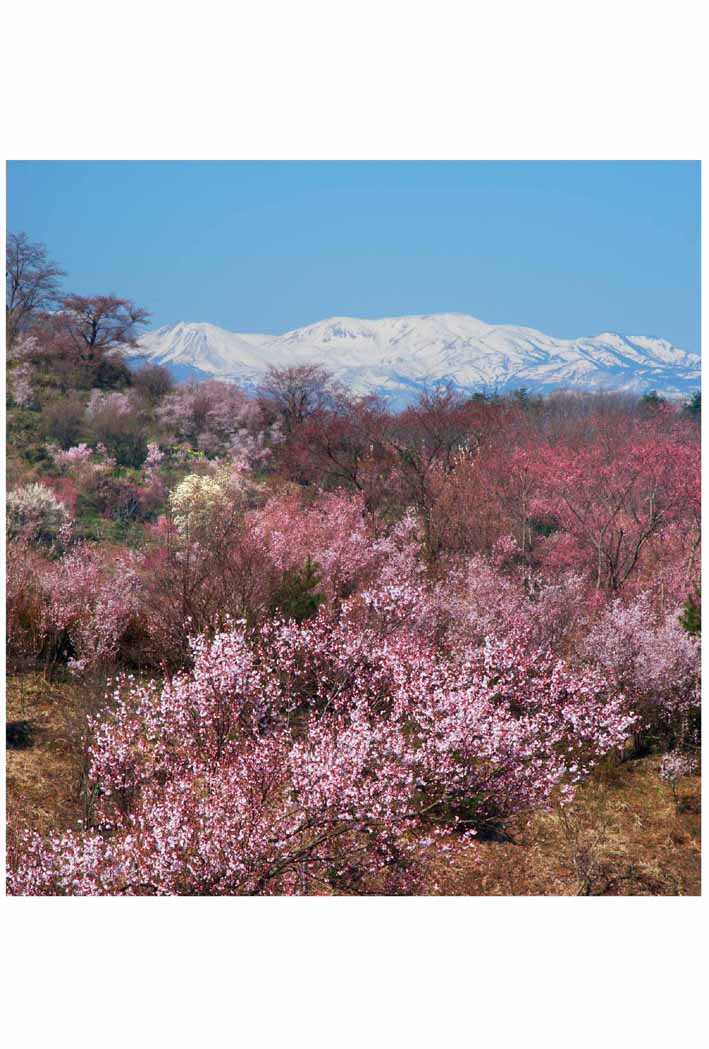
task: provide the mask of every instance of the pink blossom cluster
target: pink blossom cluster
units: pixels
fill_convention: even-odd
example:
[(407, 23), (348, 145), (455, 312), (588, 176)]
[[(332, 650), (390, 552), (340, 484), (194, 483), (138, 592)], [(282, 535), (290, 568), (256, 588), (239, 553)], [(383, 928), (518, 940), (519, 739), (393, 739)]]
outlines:
[(144, 469), (149, 472), (153, 472), (158, 470), (164, 459), (164, 454), (157, 443), (149, 443), (147, 445), (147, 453), (144, 465)]
[(71, 653), (69, 667), (76, 672), (82, 672), (90, 668), (109, 667), (115, 659), (119, 643), (130, 622), (139, 612), (140, 583), (134, 558), (127, 554), (109, 564), (87, 545), (79, 545), (70, 549), (64, 557), (50, 564), (40, 577), (42, 598), (40, 628), (41, 634), (48, 643), (68, 645)]
[(487, 636), (506, 637), (522, 628), (531, 639), (542, 645), (553, 645), (557, 650), (564, 649), (572, 632), (585, 631), (591, 619), (592, 607), (589, 600), (588, 581), (582, 574), (567, 572), (550, 581), (530, 574), (518, 566), (502, 572), (495, 564), (495, 556), (489, 559), (478, 554), (463, 564), (453, 566), (448, 576), (436, 587), (435, 598), (448, 624), (451, 635), (462, 641), (466, 639), (482, 641)]
[(682, 629), (679, 620), (680, 608), (663, 615), (654, 610), (649, 594), (643, 593), (628, 605), (618, 599), (606, 607), (580, 647), (587, 659), (598, 667), (616, 687), (623, 689), (631, 696), (637, 709), (642, 711), (646, 719), (671, 723), (697, 709), (700, 701), (700, 641)]
[(93, 455), (93, 449), (83, 442), (66, 450), (52, 447), (51, 453), (55, 463), (59, 468), (65, 468), (77, 465), (82, 465), (88, 463)]
[(143, 472), (146, 484), (153, 495), (157, 498), (164, 498), (167, 494), (167, 489), (161, 478), (160, 473), (161, 467), (165, 459), (165, 454), (157, 443), (150, 441), (147, 445), (147, 454), (143, 466)]
[(91, 392), (86, 409), (86, 415), (90, 420), (100, 413), (106, 413), (111, 415), (124, 416), (131, 414), (135, 408), (130, 393), (118, 391), (107, 392), (94, 388)]
[(675, 750), (664, 755), (661, 762), (660, 771), (661, 777), (672, 784), (676, 784), (679, 779), (696, 774), (697, 770), (697, 759), (695, 755), (685, 752)]
[(266, 429), (251, 430), (245, 426), (236, 432), (231, 439), (228, 451), (236, 470), (242, 473), (256, 469), (261, 469), (269, 463), (273, 456), (272, 447), (282, 442), (283, 436), (278, 421)]
[(340, 491), (322, 494), (308, 506), (302, 507), (296, 494), (273, 497), (264, 507), (249, 516), (248, 525), (278, 571), (302, 567), (308, 558), (317, 563), (327, 596), (332, 599), (346, 597), (373, 580), (404, 582), (420, 576), (420, 546), (413, 517), (409, 514), (386, 536), (377, 536), (373, 520), (365, 511), (363, 498), (359, 495), (348, 495)]
[(21, 407), (31, 407), (35, 400), (35, 395), (32, 369), (28, 364), (20, 363), (8, 374), (8, 385), (10, 393), (15, 403)]
[(547, 651), (530, 651), (524, 640), (493, 641), (445, 656), (408, 625), (362, 624), (354, 601), (335, 617), (324, 611), (304, 625), (274, 620), (255, 633), (239, 622), (210, 640), (202, 635), (193, 641), (193, 667), (159, 686), (125, 681), (116, 688), (112, 710), (94, 725), (91, 775), (99, 794), (94, 826), (41, 841), (31, 834), (14, 843), (9, 890), (21, 894), (266, 894), (411, 892), (417, 883), (418, 842), (457, 833), (470, 843), (516, 813), (548, 803), (554, 795), (566, 800), (599, 757), (622, 745), (636, 722), (625, 700), (592, 671), (577, 673)]
[(96, 452), (101, 458), (104, 469), (109, 470), (113, 469), (117, 464), (116, 459), (110, 455), (107, 447), (102, 443), (98, 443), (96, 446)]
[(75, 477), (80, 481), (86, 482), (86, 477), (108, 472), (114, 469), (116, 465), (116, 459), (110, 456), (105, 444), (99, 443), (94, 447), (82, 442), (65, 450), (53, 444), (48, 445), (47, 449), (57, 467), (62, 471)]
[(8, 347), (6, 356), (8, 388), (14, 402), (21, 407), (30, 407), (34, 404), (36, 395), (34, 386), (35, 374), (35, 357), (39, 348), (37, 340), (32, 336), (26, 336), (15, 341)]
[(179, 387), (165, 398), (159, 410), (159, 418), (163, 427), (176, 440), (185, 440), (209, 455), (221, 455), (227, 453), (232, 446), (246, 445), (244, 431), (257, 437), (262, 428), (261, 412), (257, 404), (235, 385), (214, 381), (187, 383)]

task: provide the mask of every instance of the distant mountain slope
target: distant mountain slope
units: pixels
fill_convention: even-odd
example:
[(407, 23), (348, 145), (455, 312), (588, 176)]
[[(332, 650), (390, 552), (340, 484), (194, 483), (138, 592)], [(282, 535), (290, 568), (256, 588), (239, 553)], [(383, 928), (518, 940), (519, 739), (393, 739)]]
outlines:
[(178, 378), (214, 378), (254, 387), (269, 367), (318, 362), (356, 393), (380, 392), (396, 408), (413, 401), (422, 389), (446, 382), (465, 393), (480, 391), (504, 393), (523, 386), (541, 394), (560, 387), (581, 390), (615, 390), (638, 394), (654, 389), (669, 397), (685, 396), (700, 385), (701, 358), (659, 338), (608, 333), (574, 340), (557, 339), (530, 328), (507, 325), (491, 325), (464, 314), (437, 314), (366, 320), (344, 317), (331, 318), (278, 336), (234, 333), (207, 323), (180, 323), (148, 333), (125, 355), (137, 365), (149, 362), (167, 365)]

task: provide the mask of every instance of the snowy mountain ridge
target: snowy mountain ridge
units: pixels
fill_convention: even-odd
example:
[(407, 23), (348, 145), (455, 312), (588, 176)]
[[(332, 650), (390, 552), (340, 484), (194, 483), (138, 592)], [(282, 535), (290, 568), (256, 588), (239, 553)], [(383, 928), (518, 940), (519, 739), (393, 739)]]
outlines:
[(258, 385), (268, 368), (318, 362), (356, 394), (379, 393), (395, 408), (401, 408), (415, 400), (421, 390), (445, 383), (467, 395), (477, 391), (505, 393), (523, 386), (532, 392), (545, 393), (561, 388), (576, 390), (612, 390), (640, 394), (653, 390), (670, 397), (683, 397), (700, 386), (701, 358), (655, 336), (629, 336), (607, 332), (592, 337), (558, 339), (528, 327), (488, 324), (469, 315), (452, 313), (394, 317), (371, 320), (336, 316), (280, 335), (234, 333), (208, 323), (178, 323), (160, 328), (141, 337), (137, 345), (123, 351), (137, 367), (147, 363), (166, 365), (180, 381), (188, 378), (229, 380), (250, 389)]

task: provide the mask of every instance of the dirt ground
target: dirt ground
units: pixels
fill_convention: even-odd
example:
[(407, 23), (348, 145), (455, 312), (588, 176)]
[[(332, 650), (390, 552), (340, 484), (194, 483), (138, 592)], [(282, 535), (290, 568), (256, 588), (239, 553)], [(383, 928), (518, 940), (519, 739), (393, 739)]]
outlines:
[[(510, 840), (479, 842), (471, 851), (453, 844), (446, 856), (433, 850), (427, 857), (427, 893), (449, 895), (700, 895), (700, 779), (692, 776), (679, 783), (677, 804), (668, 785), (659, 777), (659, 755), (606, 767), (581, 789), (573, 806), (540, 813), (510, 829)], [(46, 682), (40, 674), (22, 674), (8, 680), (7, 814), (9, 826), (29, 825), (41, 831), (73, 827), (84, 814), (82, 729), (88, 711), (100, 703), (101, 691), (78, 688), (74, 682)]]

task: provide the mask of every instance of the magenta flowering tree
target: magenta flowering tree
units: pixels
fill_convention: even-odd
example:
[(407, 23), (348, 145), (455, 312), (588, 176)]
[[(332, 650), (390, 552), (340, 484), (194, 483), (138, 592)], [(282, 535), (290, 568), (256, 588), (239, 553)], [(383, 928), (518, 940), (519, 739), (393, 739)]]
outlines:
[[(562, 548), (567, 545), (576, 564), (594, 572), (596, 587), (614, 596), (637, 574), (654, 540), (667, 527), (680, 520), (688, 531), (698, 528), (699, 513), (700, 459), (698, 443), (683, 439), (681, 432), (659, 433), (652, 427), (638, 425), (629, 435), (616, 434), (609, 440), (598, 439), (581, 447), (550, 445), (536, 457), (531, 467), (537, 483), (537, 491), (529, 506), (531, 513), (552, 515), (561, 530)], [(555, 543), (548, 547), (548, 560), (554, 561)]]

